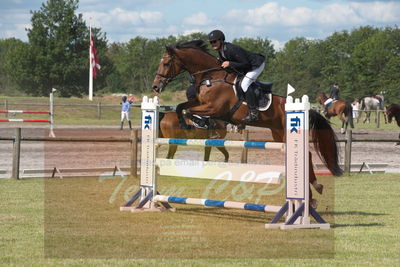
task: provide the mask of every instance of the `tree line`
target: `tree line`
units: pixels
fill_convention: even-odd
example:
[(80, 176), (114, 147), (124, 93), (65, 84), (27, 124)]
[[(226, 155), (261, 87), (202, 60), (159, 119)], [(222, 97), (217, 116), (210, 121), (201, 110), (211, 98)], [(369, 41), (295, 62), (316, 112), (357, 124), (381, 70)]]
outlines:
[[(385, 91), (389, 102), (400, 102), (400, 29), (396, 27), (377, 28), (370, 26), (363, 26), (352, 30), (336, 32), (322, 40), (312, 40), (301, 37), (289, 40), (281, 50), (276, 50), (268, 38), (238, 38), (230, 41), (249, 50), (266, 55), (266, 67), (259, 80), (274, 82), (274, 93), (285, 95), (288, 82), (296, 89), (294, 96), (309, 95), (313, 102), (318, 92), (327, 92), (334, 82), (339, 83), (342, 98), (349, 100)], [(76, 14), (79, 0), (49, 0), (37, 11), (31, 12), (32, 29), (27, 29), (28, 39), (27, 43), (14, 38), (0, 40), (0, 94), (7, 95), (25, 94), (35, 96), (47, 95), (51, 88), (58, 88), (62, 97), (83, 96), (88, 93), (88, 82), (89, 62), (88, 58), (89, 38), (88, 27), (80, 14)], [(166, 45), (197, 39), (207, 40), (207, 34), (201, 32), (183, 36), (174, 36), (152, 39), (137, 36), (124, 43), (109, 43), (105, 33), (99, 28), (92, 29), (101, 69), (94, 83), (94, 90), (97, 95), (117, 92), (139, 94), (150, 90), (160, 59)], [(188, 85), (187, 75), (182, 75), (181, 79), (176, 80), (168, 86), (168, 90), (185, 90)]]

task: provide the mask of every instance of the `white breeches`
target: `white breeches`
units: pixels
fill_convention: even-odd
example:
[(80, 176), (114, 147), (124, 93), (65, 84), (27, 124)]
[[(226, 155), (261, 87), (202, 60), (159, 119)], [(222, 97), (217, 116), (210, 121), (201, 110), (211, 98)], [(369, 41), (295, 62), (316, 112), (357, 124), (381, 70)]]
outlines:
[(324, 103), (324, 106), (326, 106), (332, 102), (333, 102), (333, 99), (332, 98), (328, 98)]
[(130, 121), (130, 112), (121, 112), (121, 122), (125, 121), (124, 120), (125, 117), (126, 119), (126, 120)]
[(249, 86), (254, 82), (255, 82), (264, 69), (265, 65), (265, 63), (263, 63), (257, 68), (247, 73), (246, 74), (241, 83), (242, 90), (245, 92), (247, 91)]

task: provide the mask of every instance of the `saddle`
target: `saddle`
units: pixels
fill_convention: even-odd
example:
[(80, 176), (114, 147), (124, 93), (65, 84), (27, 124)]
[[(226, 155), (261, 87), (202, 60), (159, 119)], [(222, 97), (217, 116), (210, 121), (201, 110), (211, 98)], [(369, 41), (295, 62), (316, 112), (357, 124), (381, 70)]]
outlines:
[[(267, 82), (255, 81), (252, 86), (255, 86), (255, 88), (250, 88), (247, 90), (251, 90), (253, 89), (255, 93), (258, 100), (257, 106), (259, 111), (263, 111), (267, 110), (270, 106), (272, 102), (272, 89), (273, 83), (271, 82)], [(246, 103), (245, 92), (244, 93), (241, 87), (241, 83), (244, 77), (243, 76), (239, 76), (235, 79), (233, 88), (235, 93), (239, 100), (243, 101), (243, 103)]]

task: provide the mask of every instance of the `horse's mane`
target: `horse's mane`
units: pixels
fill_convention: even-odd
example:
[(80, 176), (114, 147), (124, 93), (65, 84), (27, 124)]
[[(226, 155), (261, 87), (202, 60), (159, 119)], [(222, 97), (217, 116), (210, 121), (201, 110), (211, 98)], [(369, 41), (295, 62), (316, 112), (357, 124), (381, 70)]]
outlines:
[(209, 54), (207, 43), (202, 40), (198, 39), (199, 40), (195, 40), (184, 42), (180, 42), (174, 45), (168, 46), (171, 48), (180, 49), (191, 48), (199, 50)]

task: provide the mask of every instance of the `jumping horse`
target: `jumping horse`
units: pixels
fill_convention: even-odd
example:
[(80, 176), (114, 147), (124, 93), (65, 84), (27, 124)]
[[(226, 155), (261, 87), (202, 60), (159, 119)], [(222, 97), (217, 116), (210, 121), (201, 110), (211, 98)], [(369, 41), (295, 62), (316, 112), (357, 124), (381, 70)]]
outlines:
[[(218, 59), (209, 53), (207, 49), (207, 44), (201, 40), (195, 40), (189, 42), (168, 46), (162, 56), (152, 87), (156, 94), (161, 92), (167, 85), (171, 81), (182, 72), (186, 71), (195, 77), (195, 81), (197, 86), (197, 99), (182, 103), (177, 108), (177, 113), (180, 119), (181, 124), (185, 124), (182, 120), (184, 109), (187, 117), (193, 114), (201, 116), (208, 116), (221, 119), (237, 125), (247, 125), (268, 128), (271, 130), (274, 141), (279, 142), (285, 142), (285, 107), (286, 98), (272, 94), (272, 105), (266, 110), (260, 112), (258, 120), (246, 124), (243, 120), (248, 114), (248, 107), (237, 96), (233, 88), (234, 82), (237, 78), (238, 74), (236, 72), (221, 68), (221, 64)], [(317, 112), (310, 110), (309, 114), (311, 139), (318, 154), (331, 173), (336, 176), (340, 176), (343, 172), (339, 165), (337, 141), (336, 136), (328, 121)], [(313, 168), (311, 152), (309, 164), (310, 174), (309, 181), (321, 195), (324, 186), (318, 183)], [(311, 198), (312, 191), (310, 187), (310, 205), (316, 204), (316, 201)]]
[[(227, 134), (227, 123), (219, 120), (215, 120), (214, 131), (195, 127), (192, 129), (182, 129), (179, 124), (178, 116), (176, 112), (171, 112), (169, 113), (160, 113), (160, 137), (168, 138), (189, 139), (203, 139), (224, 138)], [(173, 159), (178, 147), (177, 145), (169, 145), (167, 155), (167, 159)], [(216, 147), (224, 156), (224, 161), (228, 162), (229, 158), (229, 154), (225, 147)], [(209, 161), (211, 151), (212, 147), (206, 146), (205, 148), (204, 161)], [(185, 123), (192, 124), (192, 123), (188, 118)], [(216, 132), (216, 136), (212, 135)]]
[[(327, 108), (327, 112), (325, 116), (328, 120), (332, 117), (337, 116), (342, 121), (341, 132), (343, 134), (345, 133), (349, 124), (350, 124), (351, 128), (354, 128), (353, 117), (353, 110), (352, 106), (350, 102), (340, 99), (335, 101)], [(324, 104), (326, 100), (328, 100), (329, 96), (325, 93), (320, 93), (318, 96), (318, 100), (320, 104), (324, 107)]]
[[(398, 104), (392, 104), (386, 107), (386, 112), (389, 124), (390, 123), (392, 123), (392, 120), (394, 117), (396, 121), (398, 126), (400, 127), (400, 105)], [(396, 143), (396, 145), (400, 145), (400, 141)], [(399, 135), (399, 140), (400, 138), (400, 133)]]

